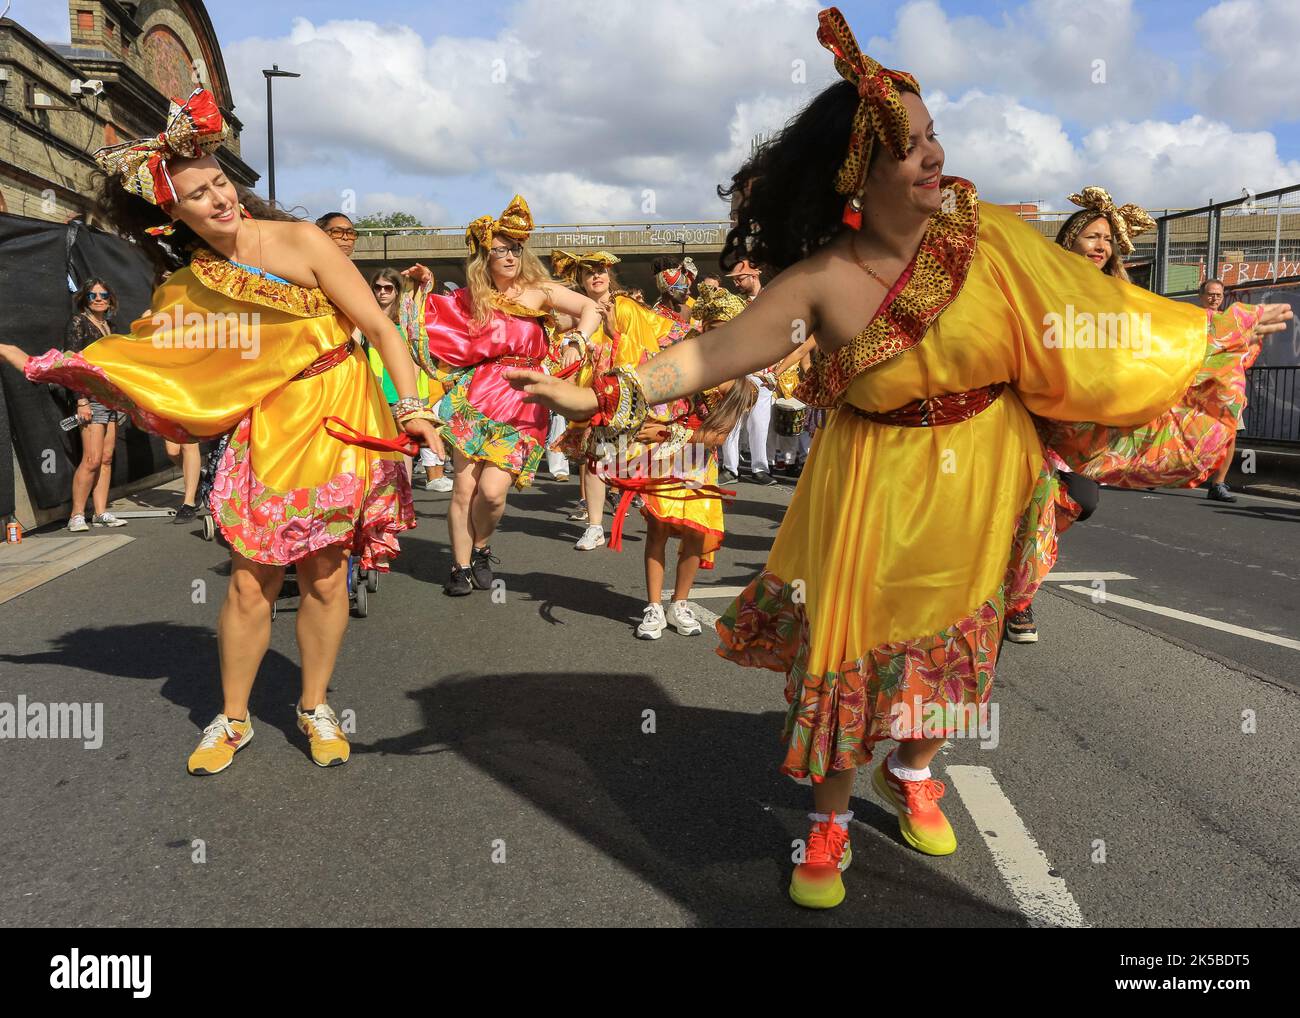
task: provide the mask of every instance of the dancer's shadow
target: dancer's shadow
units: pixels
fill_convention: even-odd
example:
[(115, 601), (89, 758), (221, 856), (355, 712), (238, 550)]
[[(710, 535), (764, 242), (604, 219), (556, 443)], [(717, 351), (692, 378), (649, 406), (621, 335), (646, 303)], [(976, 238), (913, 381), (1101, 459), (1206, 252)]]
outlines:
[(858, 817), (885, 835), (894, 845), (857, 830), (855, 865), (846, 877), (850, 897), (841, 908), (823, 914), (799, 910), (786, 896), (794, 840), (806, 838), (810, 793), (776, 771), (782, 717), (676, 705), (649, 676), (635, 673), (543, 674), (528, 672), (495, 676), (453, 675), (408, 695), (420, 709), (422, 727), (408, 734), (353, 747), (356, 754), (421, 755), (451, 751), (530, 802), (593, 846), (695, 914), (704, 925), (891, 926), (917, 921), (952, 926), (1020, 926), (1018, 914), (989, 905), (936, 871), (935, 864), (898, 845), (897, 819), (869, 801), (854, 800)]
[[(142, 623), (130, 625), (79, 628), (57, 636), (53, 650), (29, 654), (0, 654), (0, 662), (36, 669), (43, 665), (55, 665), (113, 678), (164, 680), (159, 692), (170, 701), (189, 710), (189, 718), (199, 729), (208, 724), (222, 708), (215, 632), (209, 628), (171, 623)], [(301, 693), (300, 666), (271, 648), (264, 657), (250, 699), (250, 709), (257, 719), (281, 730), (292, 744), (306, 753), (305, 744), (295, 729), (293, 707)]]
[(643, 599), (616, 592), (609, 583), (556, 573), (533, 572), (529, 573), (504, 575), (507, 598), (524, 594), (535, 602), (539, 602), (539, 614), (546, 621), (554, 625), (564, 625), (564, 621), (556, 616), (557, 609), (619, 622), (630, 622), (639, 617), (644, 605)]

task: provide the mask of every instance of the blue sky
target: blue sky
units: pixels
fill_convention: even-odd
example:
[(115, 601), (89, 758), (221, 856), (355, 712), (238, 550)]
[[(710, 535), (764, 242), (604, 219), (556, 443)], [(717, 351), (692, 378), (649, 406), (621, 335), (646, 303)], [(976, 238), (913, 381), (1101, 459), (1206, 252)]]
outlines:
[[(207, 5), (222, 45), (244, 132), (244, 158), (265, 170), (264, 82), (258, 70), (274, 61), (305, 76), (276, 83), (277, 196), (314, 214), (353, 201), (359, 214), (403, 208), (430, 223), (447, 226), (502, 207), (516, 188), (530, 198), (538, 221), (686, 219), (722, 216), (713, 188), (743, 160), (753, 135), (773, 131), (834, 76), (829, 55), (816, 44), (814, 0), (658, 0), (653, 4), (619, 0), (518, 0), (512, 3), (259, 0), (253, 19), (245, 2), (211, 0)], [(840, 5), (866, 52), (917, 74), (948, 155), (946, 170), (968, 177), (992, 200), (1040, 199), (1059, 209), (1066, 194), (1090, 183), (1106, 185), (1117, 197), (1158, 207), (1190, 205), (1300, 182), (1300, 135), (1287, 87), (1294, 64), (1289, 45), (1300, 36), (1300, 5), (1290, 0), (1032, 0), (1012, 5), (965, 0), (851, 0)], [(45, 38), (67, 38), (61, 0), (17, 1), (9, 15)], [(1104, 82), (1087, 80), (1098, 59), (1105, 64)], [(806, 81), (791, 81), (795, 61), (803, 61)]]

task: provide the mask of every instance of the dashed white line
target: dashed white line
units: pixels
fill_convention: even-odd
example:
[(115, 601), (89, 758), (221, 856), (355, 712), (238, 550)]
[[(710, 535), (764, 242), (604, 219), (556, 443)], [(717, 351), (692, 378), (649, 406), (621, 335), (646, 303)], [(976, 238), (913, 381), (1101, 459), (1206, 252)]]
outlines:
[(1106, 592), (1101, 593), (1092, 588), (1064, 584), (1062, 589), (1096, 597), (1097, 603), (1114, 603), (1239, 636), (1300, 651), (1300, 640), (1284, 637), (1194, 614)]
[(973, 766), (948, 766), (946, 772), (980, 831), (998, 870), (1030, 927), (1078, 928), (1086, 926), (1081, 910), (1062, 879), (1050, 874), (1051, 866), (988, 768)]
[(1084, 582), (1096, 580), (1132, 580), (1137, 578), (1127, 574), (1116, 572), (1050, 572), (1046, 578), (1045, 582)]

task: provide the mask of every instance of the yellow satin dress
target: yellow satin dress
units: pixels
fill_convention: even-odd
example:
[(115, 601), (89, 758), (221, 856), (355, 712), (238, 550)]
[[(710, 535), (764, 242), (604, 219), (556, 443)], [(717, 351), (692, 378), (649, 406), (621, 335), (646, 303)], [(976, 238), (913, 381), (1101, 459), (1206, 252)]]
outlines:
[(384, 439), (397, 438), (397, 428), (359, 345), (351, 344), (352, 325), (319, 289), (302, 287), (254, 272), (202, 249), (187, 267), (177, 271), (155, 290), (149, 310), (132, 324), (130, 334), (109, 336), (74, 354), (54, 350), (30, 360), (25, 372), (32, 381), (54, 382), (88, 394), (108, 406), (128, 412), (139, 426), (179, 443), (231, 434), (214, 480), (210, 504), (214, 518), (235, 553), (264, 564), (286, 565), (327, 546), (343, 543), (369, 567), (383, 568), (398, 551), (397, 534), (416, 525), (403, 455), (396, 452), (368, 450), (328, 435), (323, 420), (336, 416), (359, 433)]
[[(907, 281), (848, 348), (815, 359), (813, 374), (798, 393), (807, 403), (830, 407), (764, 569), (718, 623), (723, 657), (788, 673), (785, 773), (822, 780), (829, 772), (866, 764), (876, 740), (921, 735), (896, 726), (899, 707), (966, 705), (985, 705), (989, 696), (1007, 601), (1030, 596), (1055, 559), (1054, 474), (1046, 465), (1040, 429), (1055, 428), (1077, 442), (1064, 458), (1076, 470), (1104, 457), (1112, 484), (1124, 476), (1123, 464), (1142, 462), (1139, 483), (1175, 483), (1203, 476), (1221, 453), (1230, 427), (1199, 406), (1171, 425), (1170, 409), (1180, 403), (1208, 364), (1206, 312), (1121, 282), (1046, 240), (1006, 209), (978, 202), (970, 183), (945, 177), (945, 212), (935, 216)], [(986, 410), (948, 426), (908, 427), (872, 421), (854, 410), (883, 413), (941, 394), (963, 393), (998, 383), (1006, 386)], [(1252, 321), (1220, 323), (1234, 353), (1208, 384), (1228, 390), (1242, 374)], [(1106, 345), (1098, 346), (1097, 314), (1129, 314), (1127, 337), (1115, 319), (1107, 319)], [(1099, 458), (1094, 435), (1107, 445), (1109, 455)]]

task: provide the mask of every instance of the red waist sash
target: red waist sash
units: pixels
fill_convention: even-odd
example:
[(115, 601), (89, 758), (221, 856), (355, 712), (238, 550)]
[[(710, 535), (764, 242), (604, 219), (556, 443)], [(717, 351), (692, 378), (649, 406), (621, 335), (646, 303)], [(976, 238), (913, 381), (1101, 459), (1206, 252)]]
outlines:
[(937, 427), (968, 420), (988, 408), (998, 397), (1007, 384), (1000, 382), (979, 388), (957, 393), (949, 393), (911, 402), (888, 412), (869, 412), (849, 404), (849, 408), (856, 414), (874, 422), (899, 427)]

